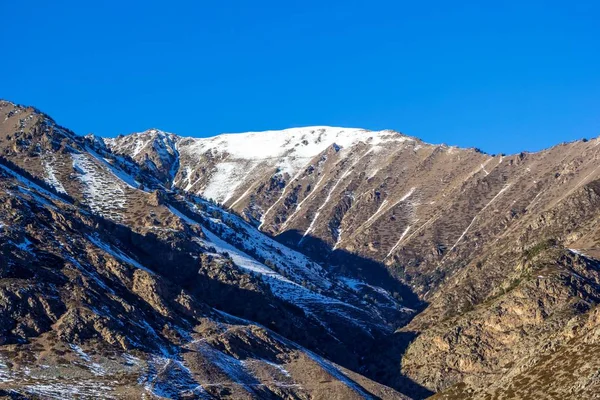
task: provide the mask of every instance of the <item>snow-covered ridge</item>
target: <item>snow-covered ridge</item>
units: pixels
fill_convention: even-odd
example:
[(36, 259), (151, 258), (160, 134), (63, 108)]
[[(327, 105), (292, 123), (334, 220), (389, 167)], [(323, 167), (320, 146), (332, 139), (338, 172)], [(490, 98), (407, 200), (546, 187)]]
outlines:
[(365, 129), (322, 126), (305, 127), (255, 132), (233, 133), (225, 133), (205, 138), (183, 137), (153, 128), (142, 132), (136, 132), (120, 138), (103, 138), (108, 147), (120, 149), (129, 148), (129, 154), (134, 158), (145, 150), (148, 150), (155, 141), (166, 143), (165, 147), (170, 154), (174, 153), (174, 142), (180, 143), (185, 142), (186, 152), (201, 154), (212, 151), (229, 155), (232, 159), (257, 160), (267, 160), (278, 159), (285, 156), (292, 156), (296, 158), (309, 159), (314, 157), (330, 146), (334, 144), (342, 148), (347, 148), (362, 142), (369, 145), (378, 146), (394, 142), (404, 142), (410, 138), (398, 132), (390, 130), (373, 131)]
[(254, 175), (260, 175), (264, 168), (271, 168), (291, 177), (309, 165), (310, 161), (332, 146), (341, 149), (342, 154), (349, 154), (351, 149), (360, 143), (371, 146), (374, 151), (394, 143), (401, 143), (410, 139), (395, 131), (374, 131), (352, 128), (324, 127), (289, 128), (281, 131), (252, 132), (235, 134), (225, 134), (210, 138), (193, 139), (192, 143), (179, 150), (192, 159), (204, 154), (222, 155), (226, 157), (217, 164), (215, 173), (211, 177), (209, 183), (200, 191), (204, 196), (226, 204), (242, 183), (252, 181)]
[[(185, 189), (223, 203), (235, 200), (234, 195), (242, 185), (252, 182), (262, 176), (265, 172), (287, 174), (291, 177), (309, 165), (310, 161), (332, 146), (340, 150), (342, 155), (350, 153), (352, 148), (361, 143), (370, 147), (372, 152), (404, 142), (416, 142), (418, 141), (391, 130), (372, 131), (364, 129), (321, 126), (306, 127), (258, 132), (228, 133), (206, 138), (195, 138), (183, 137), (153, 129), (113, 139), (105, 139), (106, 145), (116, 152), (129, 155), (139, 160), (144, 154), (154, 152), (164, 168), (170, 168), (171, 182), (186, 182)], [(207, 167), (206, 155), (216, 161), (208, 178), (205, 182), (198, 184), (198, 179), (190, 180), (190, 175), (198, 176), (197, 170)], [(175, 179), (183, 165), (183, 172)], [(205, 171), (199, 176), (206, 176)]]
[(194, 139), (194, 145), (190, 149), (201, 153), (211, 150), (229, 154), (233, 158), (266, 160), (291, 155), (301, 158), (313, 158), (331, 145), (336, 144), (344, 149), (362, 142), (373, 145), (381, 145), (385, 143), (406, 141), (407, 137), (397, 132), (389, 130), (377, 131), (371, 131), (363, 129), (319, 126), (296, 128), (258, 132), (235, 133), (222, 134), (214, 137)]

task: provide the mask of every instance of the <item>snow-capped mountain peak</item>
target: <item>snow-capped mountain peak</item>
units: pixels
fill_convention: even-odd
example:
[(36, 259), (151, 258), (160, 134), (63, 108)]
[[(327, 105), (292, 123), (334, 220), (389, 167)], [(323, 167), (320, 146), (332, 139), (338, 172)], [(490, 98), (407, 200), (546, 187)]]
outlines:
[(310, 166), (312, 160), (332, 147), (338, 152), (342, 158), (352, 153), (354, 148), (359, 145), (368, 146), (373, 153), (386, 148), (394, 148), (405, 142), (417, 143), (418, 141), (391, 130), (372, 131), (367, 129), (321, 126), (304, 127), (258, 132), (228, 133), (206, 138), (184, 138), (155, 129), (107, 140), (107, 145), (115, 152), (130, 155), (140, 163), (148, 156), (166, 176), (167, 180), (187, 191), (203, 195), (224, 204), (247, 189), (240, 186), (258, 180), (260, 175), (277, 175), (285, 179), (291, 179)]
[(194, 150), (203, 152), (209, 150), (226, 153), (235, 158), (266, 160), (286, 156), (292, 156), (305, 159), (311, 159), (333, 144), (346, 148), (362, 142), (376, 146), (389, 143), (406, 141), (407, 137), (397, 132), (388, 130), (380, 131), (372, 131), (364, 129), (321, 126), (310, 126), (312, 127), (293, 128), (277, 131), (250, 132), (231, 134), (224, 134), (209, 138), (195, 139)]

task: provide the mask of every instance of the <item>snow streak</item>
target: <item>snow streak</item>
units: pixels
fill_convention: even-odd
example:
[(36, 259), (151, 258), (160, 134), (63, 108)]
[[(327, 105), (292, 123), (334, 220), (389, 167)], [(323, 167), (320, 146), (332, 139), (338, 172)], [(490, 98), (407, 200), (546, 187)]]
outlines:
[(404, 231), (401, 236), (397, 242), (388, 253), (385, 258), (386, 259), (390, 257), (396, 249), (401, 243), (405, 236), (407, 235), (411, 228), (410, 224)]
[(325, 177), (326, 173), (323, 173), (321, 177), (317, 183), (315, 187), (297, 206), (294, 212), (286, 220), (282, 226), (281, 231), (283, 231), (292, 220), (302, 207), (303, 203), (313, 196), (317, 191), (320, 187), (321, 183)]
[(369, 227), (382, 215), (391, 209), (392, 209), (400, 203), (406, 201), (415, 191), (417, 187), (412, 187), (404, 196), (390, 206), (384, 209), (384, 207), (387, 203), (387, 199), (383, 201), (377, 211), (364, 223), (358, 227), (357, 231), (360, 231)]
[(507, 184), (497, 193), (495, 197), (490, 200), (478, 213), (473, 219), (462, 234), (461, 235), (457, 241), (452, 247), (450, 251), (454, 250), (455, 248), (458, 244), (464, 237), (481, 214), (484, 211), (503, 193), (511, 186), (511, 184)]
[(330, 200), (333, 193), (336, 189), (339, 184), (350, 174), (352, 170), (361, 159), (369, 153), (373, 149), (371, 149), (366, 152), (353, 163), (342, 175), (336, 182), (331, 189), (328, 194), (325, 200), (318, 209), (309, 226), (298, 243), (300, 246), (304, 239), (313, 229), (314, 225), (320, 214), (322, 209), (325, 207)]

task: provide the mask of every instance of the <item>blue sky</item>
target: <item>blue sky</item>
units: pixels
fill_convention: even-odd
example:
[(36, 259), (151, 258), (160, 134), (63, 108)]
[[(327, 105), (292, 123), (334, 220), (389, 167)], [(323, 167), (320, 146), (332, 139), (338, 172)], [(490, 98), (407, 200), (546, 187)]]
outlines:
[(364, 1), (234, 1), (107, 1), (97, 2), (32, 0), (4, 2), (0, 30), (2, 48), (0, 98), (38, 107), (78, 133), (111, 136), (155, 127), (187, 136), (208, 136), (221, 133), (315, 125), (394, 129), (433, 142), (481, 148), (491, 153), (537, 150), (564, 141), (600, 135), (600, 7), (599, 1)]

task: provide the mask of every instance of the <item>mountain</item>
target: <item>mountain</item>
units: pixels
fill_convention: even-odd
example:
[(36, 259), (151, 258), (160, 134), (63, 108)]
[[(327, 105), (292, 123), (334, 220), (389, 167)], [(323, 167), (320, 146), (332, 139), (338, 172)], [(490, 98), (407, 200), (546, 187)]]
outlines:
[(325, 127), (311, 127), (265, 132), (221, 135), (210, 138), (186, 138), (155, 129), (111, 139), (78, 136), (36, 109), (0, 101), (0, 249), (0, 395), (48, 398), (70, 397), (263, 398), (478, 398), (589, 398), (597, 393), (600, 282), (599, 249), (600, 139), (561, 144), (542, 152), (491, 156), (478, 150), (428, 144), (397, 132)]
[[(199, 197), (177, 193), (164, 187), (170, 169), (150, 168), (151, 162), (136, 164), (131, 158), (111, 153), (102, 140), (93, 136), (81, 137), (55, 123), (50, 117), (32, 108), (0, 102), (0, 246), (2, 253), (0, 260), (0, 395), (32, 398), (138, 398), (142, 396), (180, 398), (407, 398), (403, 394), (361, 375), (361, 363), (379, 342), (414, 315), (414, 311), (380, 287), (332, 273), (306, 256), (261, 233), (238, 216)], [(168, 147), (153, 147), (166, 162), (174, 162)]]
[[(474, 393), (490, 385), (501, 373), (513, 374), (547, 352), (554, 337), (594, 310), (597, 303), (598, 212), (597, 203), (600, 149), (600, 139), (564, 143), (542, 152), (492, 156), (477, 150), (427, 144), (396, 132), (317, 127), (272, 132), (225, 135), (204, 139), (171, 137), (179, 154), (179, 173), (169, 183), (175, 188), (215, 199), (279, 241), (347, 275), (385, 286), (387, 282), (401, 282), (423, 302), (423, 310), (406, 326), (399, 328), (398, 335), (417, 336), (402, 358), (403, 373), (434, 392), (464, 384)], [(129, 154), (125, 143), (156, 140), (154, 130), (109, 141), (108, 145), (117, 153)], [(345, 258), (349, 254), (370, 261), (368, 269)], [(222, 177), (235, 176), (229, 183)]]

